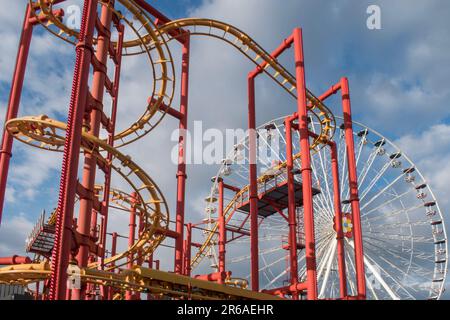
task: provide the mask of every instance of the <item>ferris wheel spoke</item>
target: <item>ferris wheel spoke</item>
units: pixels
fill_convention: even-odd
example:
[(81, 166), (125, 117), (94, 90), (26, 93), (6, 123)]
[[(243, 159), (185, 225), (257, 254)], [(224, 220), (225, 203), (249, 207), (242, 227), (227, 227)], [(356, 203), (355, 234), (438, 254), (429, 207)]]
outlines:
[[(251, 254), (247, 254), (249, 255), (240, 256), (230, 260), (229, 263), (233, 264), (243, 262), (241, 261), (245, 261), (250, 260), (251, 256)], [(270, 253), (274, 253), (279, 251), (282, 250), (279, 246), (278, 246), (267, 249), (266, 249), (259, 254), (263, 253), (265, 254)]]
[(325, 255), (321, 256), (318, 257), (318, 271), (317, 275), (318, 279), (320, 279), (326, 266), (326, 264), (333, 252), (334, 243), (328, 238), (326, 241), (325, 247), (327, 248)]
[(383, 166), (383, 167), (377, 174), (374, 178), (369, 184), (367, 188), (361, 193), (360, 202), (362, 202), (372, 189), (379, 181), (390, 167), (391, 166), (391, 162), (388, 163)]
[(378, 148), (374, 149), (370, 155), (358, 179), (360, 187), (363, 186), (366, 179), (374, 164), (379, 152), (380, 148), (379, 146)]
[[(324, 279), (320, 290), (319, 297), (322, 298), (324, 297), (324, 294), (327, 287), (329, 278), (336, 252), (337, 246), (337, 241), (332, 241), (332, 250), (330, 255), (326, 264)], [(322, 275), (319, 275), (319, 280), (321, 276)]]
[(350, 289), (352, 297), (357, 295), (357, 290), (356, 285), (354, 279), (356, 279), (356, 269), (354, 264), (353, 259), (350, 254), (350, 250), (347, 249), (347, 245), (346, 248), (345, 252), (347, 257), (346, 260), (347, 279)]
[[(400, 300), (400, 297), (398, 297), (389, 285), (388, 285), (383, 277), (379, 271), (379, 270), (383, 272), (384, 273), (395, 282), (397, 281), (379, 265), (365, 253), (364, 258), (364, 263), (370, 272), (374, 277), (381, 285), (383, 288), (393, 300)], [(354, 245), (352, 241), (347, 240), (350, 246), (354, 249)]]
[[(406, 241), (413, 240), (415, 243), (432, 244), (434, 243), (434, 239), (425, 237), (415, 236), (400, 234), (387, 234), (382, 232), (366, 231), (365, 234), (374, 236), (374, 238), (384, 238), (385, 240), (402, 241)], [(369, 236), (366, 237), (370, 238)]]
[[(364, 204), (361, 208), (361, 210), (364, 210), (368, 206), (374, 201), (377, 199), (388, 190), (394, 186), (398, 181), (404, 177), (404, 174), (402, 174), (393, 181), (388, 185), (380, 191)], [(364, 198), (364, 197), (360, 200), (362, 201)]]
[(393, 290), (393, 288), (386, 283), (382, 275), (383, 274), (393, 281), (396, 287), (401, 290), (412, 299), (415, 300), (414, 296), (394, 277), (382, 267), (373, 259), (367, 254), (365, 254), (364, 262), (366, 266), (371, 272), (375, 278), (381, 285), (391, 297), (394, 300), (400, 300), (400, 298)]
[(271, 268), (281, 262), (285, 260), (285, 257), (283, 257), (279, 259), (261, 268), (259, 268), (259, 272), (262, 272), (269, 268)]
[[(267, 268), (269, 269), (266, 269), (263, 273), (266, 278), (266, 279), (269, 283), (270, 279), (270, 278), (268, 274), (269, 273), (270, 273), (272, 280), (275, 276), (272, 271), (271, 268)], [(263, 263), (267, 266), (268, 264), (266, 259), (264, 255), (265, 254), (261, 254), (260, 256)]]
[(324, 163), (324, 161), (322, 156), (322, 152), (321, 150), (318, 154), (319, 156), (321, 169), (323, 174), (325, 186), (326, 186), (327, 198), (324, 194), (324, 200), (325, 198), (328, 209), (331, 212), (333, 212), (332, 207), (333, 202), (330, 190), (330, 186), (328, 176), (330, 175), (327, 175), (326, 170)]
[[(377, 207), (365, 212), (361, 216), (361, 218), (368, 218), (366, 217), (373, 213), (378, 212), (383, 208), (387, 206), (392, 204), (398, 200), (414, 192), (416, 190), (410, 190), (388, 201), (383, 202), (382, 204)], [(402, 213), (406, 210), (397, 210), (397, 211), (390, 213), (385, 213), (372, 218), (370, 219), (375, 219), (375, 220), (386, 216), (386, 214), (390, 214), (387, 216), (394, 216), (400, 213)], [(423, 204), (421, 204), (416, 206), (409, 208), (413, 210), (416, 209), (423, 208)]]

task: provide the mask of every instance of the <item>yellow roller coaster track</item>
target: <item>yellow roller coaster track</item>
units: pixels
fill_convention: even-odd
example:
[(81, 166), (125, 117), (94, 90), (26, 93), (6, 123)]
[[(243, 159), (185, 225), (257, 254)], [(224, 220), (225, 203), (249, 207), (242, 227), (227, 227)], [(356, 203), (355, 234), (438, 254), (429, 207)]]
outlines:
[[(131, 159), (130, 157), (123, 154), (100, 139), (83, 132), (82, 137), (82, 147), (83, 151), (91, 154), (96, 158), (98, 164), (105, 167), (110, 167), (116, 171), (132, 188), (136, 192), (141, 211), (145, 217), (144, 230), (137, 242), (130, 248), (126, 251), (116, 256), (105, 260), (104, 264), (110, 264), (128, 257), (131, 253), (142, 252), (143, 255), (151, 254), (164, 239), (159, 230), (168, 228), (169, 224), (169, 215), (166, 202), (160, 190), (150, 177), (135, 163)], [(65, 139), (66, 124), (50, 119), (44, 115), (40, 117), (27, 117), (10, 120), (6, 125), (6, 129), (18, 140), (37, 148), (53, 151), (62, 151)], [(108, 162), (106, 158), (102, 153), (106, 152), (112, 154), (112, 161)], [(92, 268), (98, 267), (97, 263), (90, 266)], [(125, 265), (125, 263), (116, 265), (117, 268)]]
[[(155, 87), (158, 81), (160, 88), (159, 92), (152, 95), (152, 102), (154, 97), (156, 102), (149, 105), (144, 115), (134, 124), (129, 128), (116, 135), (115, 139), (120, 142), (119, 147), (133, 142), (149, 133), (162, 119), (155, 124), (151, 125), (149, 123), (163, 102), (167, 106), (171, 105), (173, 98), (173, 89), (170, 95), (166, 92), (168, 82), (172, 82), (172, 88), (175, 84), (175, 78), (172, 57), (166, 44), (176, 38), (170, 35), (177, 34), (181, 37), (185, 36), (187, 31), (190, 36), (208, 36), (224, 41), (234, 47), (257, 66), (264, 62), (267, 64), (263, 71), (280, 86), (296, 99), (296, 80), (294, 76), (247, 34), (230, 24), (210, 19), (204, 19), (192, 18), (177, 20), (161, 26), (156, 27), (147, 13), (143, 10), (133, 0), (118, 0), (133, 16), (141, 24), (141, 28), (134, 27), (127, 17), (110, 6), (109, 2), (100, 1), (103, 5), (107, 5), (116, 15), (125, 21), (130, 25), (138, 36), (134, 39), (124, 41), (124, 50), (139, 47), (140, 51), (132, 53), (133, 55), (156, 50), (159, 58), (154, 62), (153, 69), (156, 70), (155, 65), (161, 65), (161, 74), (155, 78)], [(310, 110), (322, 128), (318, 139), (312, 145), (312, 149), (322, 144), (322, 139), (330, 139), (334, 135), (335, 121), (333, 114), (325, 105), (307, 89), (307, 97), (310, 103)], [(52, 12), (52, 4), (54, 0), (40, 0), (36, 2), (31, 1), (34, 8), (39, 8), (40, 12), (51, 22), (43, 25), (59, 38), (74, 44), (78, 33), (61, 22), (59, 18), (54, 16)], [(50, 29), (53, 25), (57, 28), (57, 32)], [(170, 101), (163, 101), (166, 97)], [(168, 74), (170, 69), (173, 74)], [(142, 34), (143, 30), (148, 34)], [(130, 54), (126, 50), (124, 54)]]
[[(155, 296), (168, 297), (175, 299), (218, 300), (279, 300), (280, 298), (270, 295), (204, 281), (198, 280), (184, 276), (174, 274), (140, 267), (135, 267), (131, 270), (121, 270), (117, 273), (108, 272), (94, 269), (82, 269), (75, 276), (79, 276), (81, 281), (101, 286), (113, 287), (124, 293), (128, 290), (141, 293), (150, 293)], [(38, 264), (29, 264), (9, 266), (0, 269), (0, 283), (4, 283), (14, 285), (25, 285), (46, 280), (50, 276), (51, 270), (50, 264), (45, 262)], [(120, 292), (114, 299), (121, 299)]]
[[(117, 143), (115, 148), (108, 145), (105, 141), (83, 132), (82, 141), (82, 148), (84, 152), (92, 154), (100, 166), (112, 168), (125, 179), (136, 193), (145, 217), (144, 230), (135, 244), (126, 251), (104, 261), (104, 265), (113, 266), (104, 271), (97, 270), (99, 263), (92, 264), (86, 269), (81, 271), (81, 278), (87, 282), (112, 286), (116, 288), (157, 293), (177, 298), (189, 296), (195, 299), (237, 298), (242, 299), (273, 299), (273, 297), (240, 289), (217, 285), (172, 274), (141, 268), (114, 273), (109, 271), (123, 267), (125, 263), (116, 263), (137, 252), (145, 256), (151, 254), (165, 238), (159, 231), (169, 228), (169, 214), (165, 199), (153, 180), (129, 157), (119, 152), (118, 148), (136, 141), (150, 132), (162, 121), (165, 113), (160, 111), (161, 106), (171, 106), (175, 89), (175, 74), (173, 60), (167, 44), (175, 39), (174, 35), (207, 36), (222, 40), (234, 47), (257, 66), (266, 63), (266, 67), (262, 71), (266, 74), (293, 97), (297, 98), (295, 77), (291, 74), (275, 59), (245, 33), (229, 24), (209, 19), (182, 19), (157, 27), (150, 16), (132, 0), (117, 0), (127, 12), (123, 13), (115, 9), (109, 1), (99, 0), (100, 5), (107, 6), (119, 20), (124, 21), (133, 32), (135, 36), (124, 41), (124, 55), (146, 54), (152, 67), (153, 89), (147, 106), (143, 115), (131, 126), (115, 136)], [(44, 116), (13, 119), (6, 124), (6, 129), (17, 139), (34, 147), (47, 150), (62, 152), (64, 147), (66, 124)], [(76, 45), (78, 36), (78, 32), (64, 24), (61, 18), (54, 14), (54, 0), (29, 0), (32, 13), (48, 31), (67, 42)], [(25, 284), (47, 279), (50, 272), (49, 264), (19, 265), (0, 269), (0, 282)], [(321, 133), (311, 146), (313, 150), (323, 147), (324, 141), (331, 139), (334, 135), (335, 121), (333, 113), (307, 89), (310, 112), (321, 126)], [(192, 266), (196, 267), (212, 244), (217, 227), (216, 225), (192, 262)], [(240, 191), (226, 209), (227, 217), (232, 213), (233, 204), (248, 192), (248, 187)], [(119, 192), (116, 200), (125, 200), (126, 195)], [(113, 160), (109, 163), (104, 153), (113, 155)], [(258, 182), (262, 182), (268, 177), (261, 177)], [(279, 169), (285, 168), (285, 164), (280, 164)], [(196, 288), (196, 293), (192, 295), (192, 288)], [(239, 280), (233, 284), (243, 285)], [(113, 46), (117, 47), (117, 42), (112, 41)], [(157, 112), (159, 117), (154, 121)]]

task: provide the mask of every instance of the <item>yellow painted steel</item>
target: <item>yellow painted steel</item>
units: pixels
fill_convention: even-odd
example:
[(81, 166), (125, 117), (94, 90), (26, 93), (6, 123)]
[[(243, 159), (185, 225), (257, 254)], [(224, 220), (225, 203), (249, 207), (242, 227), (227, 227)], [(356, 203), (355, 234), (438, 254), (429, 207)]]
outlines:
[[(171, 107), (175, 89), (175, 74), (172, 56), (167, 44), (174, 39), (174, 34), (207, 36), (222, 40), (234, 47), (257, 66), (266, 64), (262, 71), (293, 97), (297, 98), (295, 77), (282, 65), (245, 33), (233, 26), (222, 22), (209, 19), (182, 19), (157, 27), (150, 16), (132, 0), (117, 0), (131, 16), (118, 11), (108, 1), (100, 0), (100, 4), (108, 7), (118, 19), (124, 21), (133, 32), (135, 37), (124, 40), (123, 55), (147, 54), (152, 68), (153, 87), (148, 104), (144, 113), (137, 122), (115, 136), (116, 148), (109, 146), (105, 141), (83, 132), (82, 137), (82, 150), (93, 155), (99, 164), (113, 169), (126, 180), (138, 196), (139, 209), (146, 216), (144, 230), (135, 244), (124, 252), (105, 260), (104, 264), (112, 267), (105, 271), (96, 270), (100, 265), (96, 263), (81, 271), (80, 277), (86, 282), (110, 286), (124, 291), (130, 289), (141, 292), (151, 292), (174, 298), (213, 299), (252, 299), (271, 300), (273, 296), (248, 291), (238, 287), (246, 287), (246, 281), (241, 279), (227, 279), (227, 286), (197, 280), (173, 274), (137, 267), (132, 270), (120, 270), (118, 274), (110, 271), (124, 266), (127, 263), (116, 263), (137, 252), (144, 256), (151, 254), (164, 241), (164, 236), (156, 231), (169, 229), (169, 214), (165, 199), (153, 180), (129, 157), (119, 152), (117, 148), (131, 143), (146, 135), (162, 121), (165, 112), (160, 111), (161, 106)], [(13, 119), (6, 124), (6, 129), (17, 139), (29, 145), (42, 149), (62, 152), (64, 147), (66, 124), (44, 116)], [(70, 28), (53, 14), (55, 0), (29, 0), (32, 12), (46, 29), (59, 38), (76, 45), (79, 32)], [(37, 282), (47, 279), (50, 273), (49, 263), (18, 265), (0, 269), (0, 282), (22, 284)], [(331, 111), (307, 89), (307, 97), (311, 114), (322, 127), (319, 136), (312, 144), (313, 151), (324, 146), (324, 142), (334, 137), (335, 120)], [(210, 246), (214, 244), (214, 239), (218, 226), (216, 225), (191, 263), (193, 267), (198, 265)], [(234, 205), (248, 193), (248, 186), (240, 191), (224, 210), (228, 218), (233, 210)], [(114, 189), (111, 201), (120, 206), (120, 202), (126, 202), (130, 195)], [(114, 157), (110, 163), (104, 154), (110, 154)], [(259, 183), (265, 182), (267, 176), (259, 177)], [(287, 164), (283, 163), (277, 169), (284, 170)], [(123, 297), (119, 292), (114, 298)], [(113, 46), (117, 48), (117, 42), (112, 41)], [(155, 114), (160, 114), (154, 123)], [(54, 214), (49, 221), (54, 221)]]
[[(115, 170), (132, 188), (136, 192), (140, 209), (145, 217), (144, 231), (134, 245), (126, 251), (115, 256), (105, 260), (103, 264), (109, 264), (117, 262), (129, 256), (130, 254), (140, 252), (145, 256), (151, 254), (165, 238), (159, 231), (168, 229), (169, 225), (169, 214), (166, 201), (160, 190), (150, 177), (128, 156), (123, 154), (102, 140), (84, 132), (82, 134), (82, 151), (92, 154), (96, 159), (98, 163)], [(38, 117), (25, 117), (12, 120), (6, 123), (6, 128), (16, 139), (34, 147), (47, 150), (58, 151), (62, 151), (65, 139), (66, 124), (49, 118), (45, 116)], [(105, 152), (112, 154), (113, 160), (109, 163), (104, 154)], [(98, 262), (89, 266), (92, 268), (98, 267)], [(117, 267), (125, 266), (126, 262), (114, 266)], [(120, 199), (121, 194), (117, 192), (115, 198)]]
[[(94, 284), (114, 288), (121, 291), (115, 295), (114, 300), (118, 300), (123, 299), (123, 292), (130, 290), (141, 293), (150, 293), (157, 296), (179, 299), (214, 300), (282, 300), (280, 298), (270, 295), (230, 286), (195, 279), (188, 277), (166, 272), (149, 269), (136, 266), (131, 270), (121, 270), (117, 273), (110, 272), (94, 269), (81, 269), (79, 274), (77, 274), (82, 282)], [(0, 268), (0, 283), (15, 285), (26, 285), (37, 282), (46, 280), (50, 277), (51, 267), (49, 263), (46, 262), (38, 264), (28, 264), (11, 266)]]
[[(264, 62), (268, 65), (262, 70), (265, 73), (292, 96), (297, 98), (295, 77), (284, 67), (247, 34), (230, 24), (210, 19), (204, 19), (192, 18), (177, 20), (161, 26), (156, 27), (147, 13), (143, 10), (132, 0), (118, 0), (128, 10), (141, 25), (146, 34), (140, 34), (126, 16), (118, 12), (105, 1), (99, 2), (107, 6), (136, 31), (138, 36), (134, 39), (125, 41), (124, 48), (137, 48), (141, 50), (135, 54), (158, 51), (158, 58), (153, 61), (153, 70), (157, 69), (157, 64), (162, 66), (161, 74), (155, 77), (160, 83), (161, 90), (151, 97), (147, 112), (134, 124), (129, 128), (116, 135), (115, 139), (118, 141), (118, 147), (134, 142), (147, 134), (162, 121), (162, 116), (156, 124), (148, 126), (152, 118), (158, 110), (167, 94), (167, 82), (171, 82), (174, 87), (175, 79), (174, 72), (170, 75), (166, 64), (171, 64), (170, 70), (173, 70), (173, 61), (166, 43), (175, 39), (172, 35), (174, 30), (181, 37), (185, 35), (187, 31), (190, 36), (198, 35), (216, 38), (226, 42), (237, 49), (252, 62), (258, 66)], [(321, 133), (312, 145), (313, 149), (320, 145), (324, 139), (330, 139), (334, 136), (335, 120), (333, 114), (320, 100), (307, 89), (307, 97), (310, 103), (310, 110), (316, 121), (321, 124)], [(51, 11), (54, 0), (29, 0), (33, 4), (33, 8), (37, 9), (52, 22), (49, 26), (45, 25), (49, 31), (66, 41), (75, 44), (74, 40), (68, 41), (68, 37), (76, 37), (78, 33), (61, 22)], [(171, 106), (173, 98), (173, 92), (171, 90), (170, 101), (164, 105)], [(53, 31), (50, 26), (55, 26), (59, 31)], [(61, 37), (61, 33), (69, 36)], [(51, 5), (45, 4), (49, 1)], [(156, 103), (152, 104), (155, 98)]]
[[(119, 133), (115, 137), (117, 148), (133, 143), (150, 132), (163, 120), (165, 113), (161, 111), (161, 106), (170, 106), (173, 100), (175, 89), (175, 70), (171, 53), (164, 38), (154, 24), (151, 18), (138, 6), (132, 0), (118, 0), (128, 13), (129, 17), (112, 7), (109, 1), (99, 1), (100, 4), (108, 7), (119, 20), (124, 21), (133, 36), (132, 40), (125, 40), (123, 46), (123, 55), (127, 55), (144, 54), (148, 57), (151, 68), (152, 82), (152, 88), (149, 92), (148, 96), (149, 98), (145, 108), (144, 114), (134, 123), (128, 128)], [(66, 25), (57, 17), (53, 13), (53, 4), (55, 0), (29, 0), (33, 15), (42, 18), (37, 21), (45, 20), (49, 22), (41, 22), (42, 26), (47, 30), (59, 38), (74, 45), (77, 43), (79, 32)], [(140, 50), (136, 53), (130, 53), (129, 48), (137, 48)], [(112, 39), (112, 43), (115, 48), (117, 47), (117, 42)], [(151, 50), (148, 42), (152, 43)]]

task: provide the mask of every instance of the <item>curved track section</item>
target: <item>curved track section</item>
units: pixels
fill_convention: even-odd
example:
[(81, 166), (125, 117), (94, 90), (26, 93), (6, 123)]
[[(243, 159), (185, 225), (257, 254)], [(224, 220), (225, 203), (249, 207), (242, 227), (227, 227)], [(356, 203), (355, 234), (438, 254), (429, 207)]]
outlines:
[[(163, 107), (172, 105), (175, 89), (175, 70), (171, 53), (164, 39), (154, 24), (151, 17), (131, 0), (119, 0), (115, 8), (107, 1), (99, 1), (102, 6), (107, 6), (119, 20), (124, 21), (129, 31), (123, 44), (123, 56), (129, 56), (139, 54), (147, 55), (151, 68), (152, 82), (152, 88), (148, 96), (144, 113), (137, 121), (121, 132), (116, 134), (115, 139), (117, 148), (133, 143), (149, 133), (162, 121), (165, 115)], [(79, 33), (65, 24), (60, 16), (55, 15), (59, 8), (56, 0), (29, 0), (33, 16), (41, 18), (37, 21), (45, 20), (46, 22), (41, 22), (42, 26), (52, 34), (74, 46), (77, 42)], [(112, 45), (117, 48), (117, 41), (112, 40)]]
[[(115, 256), (105, 260), (105, 264), (111, 264), (122, 260), (131, 254), (139, 252), (145, 255), (152, 253), (165, 238), (158, 231), (169, 227), (169, 213), (165, 199), (160, 190), (150, 177), (135, 163), (130, 158), (96, 137), (83, 132), (82, 147), (84, 152), (92, 154), (100, 167), (113, 169), (129, 184), (137, 195), (139, 207), (144, 217), (144, 231), (134, 245), (126, 251)], [(18, 140), (37, 148), (53, 151), (61, 151), (64, 146), (66, 124), (42, 116), (40, 117), (28, 117), (11, 120), (6, 125), (6, 129)], [(117, 192), (112, 197), (117, 201), (126, 201), (125, 194)], [(104, 153), (112, 154), (112, 162), (108, 161)], [(127, 263), (116, 264), (116, 267), (121, 267)], [(99, 265), (95, 264), (89, 267), (94, 268)]]
[[(232, 25), (222, 22), (210, 19), (189, 18), (174, 21), (159, 27), (161, 33), (165, 38), (168, 43), (178, 37), (172, 34), (178, 34), (181, 38), (184, 33), (188, 32), (190, 36), (202, 36), (211, 37), (225, 42), (234, 47), (258, 67), (264, 63), (267, 65), (262, 71), (266, 74), (289, 94), (295, 99), (297, 99), (297, 87), (295, 78), (278, 60), (274, 58), (247, 34)], [(314, 96), (311, 91), (307, 90), (307, 98), (309, 102), (310, 111), (321, 127), (319, 138), (313, 142), (312, 149), (322, 145), (323, 140), (331, 139), (334, 135), (335, 121), (333, 113), (326, 107), (324, 103)]]

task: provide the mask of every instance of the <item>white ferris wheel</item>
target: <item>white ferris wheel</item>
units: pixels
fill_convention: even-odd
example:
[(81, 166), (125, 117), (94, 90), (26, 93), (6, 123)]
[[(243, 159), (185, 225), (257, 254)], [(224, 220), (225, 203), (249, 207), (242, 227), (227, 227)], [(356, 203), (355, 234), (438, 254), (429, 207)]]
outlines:
[[(413, 162), (393, 143), (377, 132), (360, 123), (354, 123), (355, 147), (359, 187), (367, 288), (367, 298), (384, 300), (439, 299), (444, 292), (448, 258), (445, 223), (438, 203), (428, 183)], [(333, 224), (334, 217), (331, 172), (331, 158), (328, 150), (324, 148), (313, 152), (312, 161), (314, 188), (319, 191), (314, 197), (315, 231), (319, 298), (339, 298), (339, 286), (336, 233)], [(288, 223), (280, 214), (259, 217), (259, 269), (261, 289), (271, 289), (283, 287), (290, 283), (289, 251), (286, 247), (288, 239)], [(247, 137), (230, 152), (213, 183), (206, 207), (206, 221), (211, 232), (204, 231), (208, 244), (206, 254), (214, 270), (218, 268), (218, 240), (216, 231), (218, 179), (222, 178), (232, 185), (242, 189), (248, 185), (249, 169), (247, 155), (249, 141)], [(226, 193), (224, 203), (228, 229), (228, 238), (233, 240), (227, 244), (226, 264), (235, 277), (250, 280), (250, 238), (242, 234), (250, 231), (249, 212), (241, 210), (238, 203), (243, 200), (232, 193)], [(271, 183), (276, 184), (286, 178), (286, 171), (272, 172), (276, 165), (286, 161), (286, 149), (284, 117), (265, 124), (258, 129), (258, 147), (277, 155), (269, 161), (259, 159), (258, 172), (262, 175), (270, 173), (275, 178)], [(338, 149), (342, 206), (344, 231), (351, 234), (352, 225), (349, 217), (350, 205), (345, 201), (349, 196), (345, 140), (343, 126), (336, 128), (335, 141)], [(349, 294), (357, 295), (353, 241), (349, 235), (345, 240), (347, 283)], [(304, 249), (298, 251), (299, 280), (305, 279), (306, 273)], [(294, 154), (300, 153), (299, 132), (293, 132)], [(319, 130), (318, 124), (311, 120), (310, 130), (314, 132)], [(303, 235), (301, 222), (298, 228), (298, 240), (301, 244)], [(298, 221), (302, 221), (302, 208), (297, 209)], [(258, 188), (270, 188), (270, 183), (266, 182)], [(233, 234), (233, 228), (239, 228), (240, 234)], [(295, 164), (295, 168), (301, 168), (300, 159)], [(296, 178), (299, 182), (302, 176), (297, 174)], [(275, 153), (274, 145), (280, 148)]]

